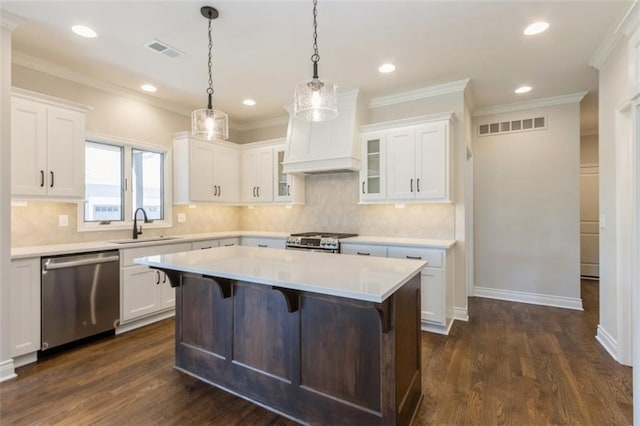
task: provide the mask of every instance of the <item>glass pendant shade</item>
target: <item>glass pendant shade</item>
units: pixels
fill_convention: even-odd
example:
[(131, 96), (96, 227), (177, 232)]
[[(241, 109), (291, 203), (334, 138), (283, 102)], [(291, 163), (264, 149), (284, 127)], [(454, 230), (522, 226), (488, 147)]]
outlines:
[(308, 121), (324, 121), (333, 119), (338, 116), (337, 97), (337, 86), (331, 83), (323, 82), (316, 78), (308, 82), (300, 84), (296, 86), (294, 98), (294, 111), (296, 118), (302, 119)]
[(221, 111), (213, 109), (199, 109), (192, 112), (192, 134), (198, 136), (207, 138), (209, 140), (214, 139), (227, 140), (229, 136), (228, 131), (228, 115)]

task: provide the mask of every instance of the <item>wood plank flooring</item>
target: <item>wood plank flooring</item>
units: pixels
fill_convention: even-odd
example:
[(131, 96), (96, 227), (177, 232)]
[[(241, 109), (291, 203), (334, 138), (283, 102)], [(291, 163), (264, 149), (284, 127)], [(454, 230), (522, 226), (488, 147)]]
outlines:
[[(585, 312), (581, 312), (471, 297), (469, 305), (471, 319), (468, 323), (456, 322), (448, 337), (423, 332), (423, 399), (415, 424), (493, 425), (498, 424), (581, 424), (585, 425), (632, 424), (631, 369), (615, 363), (594, 339), (597, 322), (597, 282), (582, 283)], [(166, 321), (63, 353), (19, 369), (17, 379), (0, 384), (0, 423), (4, 425), (49, 424), (160, 425), (284, 425), (292, 422), (257, 406), (173, 370), (173, 320)]]

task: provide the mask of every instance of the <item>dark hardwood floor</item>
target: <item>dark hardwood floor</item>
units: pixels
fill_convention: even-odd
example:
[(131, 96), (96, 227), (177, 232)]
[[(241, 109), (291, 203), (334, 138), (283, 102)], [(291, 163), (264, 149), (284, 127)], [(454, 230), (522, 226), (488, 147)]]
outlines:
[[(587, 425), (632, 424), (632, 392), (631, 369), (615, 363), (594, 339), (598, 317), (598, 282), (582, 282), (585, 312), (477, 298), (470, 298), (469, 307), (471, 320), (467, 323), (456, 321), (448, 337), (422, 332), (423, 382), (424, 397), (415, 424), (491, 425), (498, 424), (580, 424)], [(173, 370), (173, 320), (166, 321), (63, 353), (19, 369), (17, 379), (0, 384), (0, 425), (24, 424), (187, 425), (193, 424), (242, 425), (293, 424), (289, 420)]]

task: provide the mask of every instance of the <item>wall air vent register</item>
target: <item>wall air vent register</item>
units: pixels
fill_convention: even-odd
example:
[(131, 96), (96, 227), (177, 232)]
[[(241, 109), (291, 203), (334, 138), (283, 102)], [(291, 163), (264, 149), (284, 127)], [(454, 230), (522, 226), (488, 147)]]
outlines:
[(478, 136), (486, 136), (518, 132), (537, 130), (545, 130), (547, 127), (547, 120), (546, 116), (539, 116), (535, 117), (513, 120), (496, 122), (479, 124), (478, 127)]

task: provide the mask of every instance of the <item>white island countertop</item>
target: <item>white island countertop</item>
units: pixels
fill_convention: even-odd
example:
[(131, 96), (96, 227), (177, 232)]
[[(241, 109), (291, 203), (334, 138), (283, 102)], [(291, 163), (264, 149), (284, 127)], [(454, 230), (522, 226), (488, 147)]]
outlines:
[(137, 258), (134, 262), (152, 267), (243, 281), (372, 302), (382, 302), (408, 281), (426, 265), (424, 261), (403, 259), (356, 256), (342, 256), (334, 254), (289, 250), (236, 246), (209, 249)]

